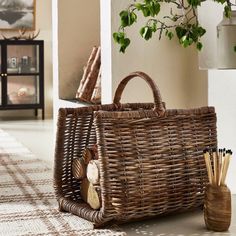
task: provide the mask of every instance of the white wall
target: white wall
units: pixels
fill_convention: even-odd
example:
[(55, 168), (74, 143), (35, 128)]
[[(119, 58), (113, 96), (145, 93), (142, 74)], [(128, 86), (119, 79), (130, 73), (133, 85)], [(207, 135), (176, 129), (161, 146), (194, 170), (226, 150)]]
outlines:
[[(45, 78), (44, 77), (45, 87), (45, 117), (52, 117), (53, 96), (52, 87), (52, 5), (52, 0), (36, 0), (36, 30), (40, 29), (40, 33), (37, 39), (44, 40), (45, 47), (44, 52), (44, 62), (45, 70), (44, 74)], [(35, 110), (31, 110), (19, 112), (19, 110), (11, 111), (0, 111), (1, 116), (8, 116), (6, 117), (13, 116), (11, 117), (20, 116), (26, 116), (33, 117), (34, 111)], [(9, 33), (2, 31), (0, 32), (7, 36), (13, 35), (17, 35), (19, 31)], [(41, 114), (39, 110), (39, 118)]]
[[(236, 84), (236, 70), (209, 70), (208, 74), (209, 86), (209, 91), (208, 89), (209, 97), (209, 105), (214, 106), (216, 110), (217, 114), (217, 120), (218, 142), (219, 148), (223, 147), (231, 149), (235, 154), (236, 150), (236, 98), (235, 94)], [(226, 181), (230, 188), (232, 193), (236, 194), (236, 185), (235, 181), (236, 165), (236, 158), (235, 160), (236, 155), (234, 154), (230, 164), (229, 172)]]
[[(111, 38), (111, 33), (118, 30), (119, 24), (119, 12), (126, 7), (129, 1), (125, 0), (102, 0), (108, 9), (111, 8), (111, 14), (107, 13), (107, 19), (111, 18), (111, 32), (108, 30), (101, 33), (107, 34), (105, 43), (111, 43), (111, 51), (102, 52), (111, 55), (112, 65), (111, 64), (112, 77), (112, 92), (113, 94), (120, 80), (130, 72), (140, 70), (145, 72), (151, 76), (156, 82), (160, 89), (164, 101), (166, 102), (167, 108), (182, 108), (196, 106), (202, 106), (207, 104), (207, 74), (198, 70), (198, 59), (196, 50), (193, 48), (184, 49), (178, 44), (177, 39), (171, 41), (163, 36), (163, 39), (159, 42), (157, 34), (148, 43), (139, 36), (139, 29), (145, 24), (146, 19), (140, 17), (138, 24), (129, 28), (127, 31), (132, 43), (125, 54), (119, 53), (118, 45), (116, 45)], [(149, 89), (142, 80), (137, 80), (129, 84), (123, 97), (125, 102), (142, 102), (153, 101), (152, 96)], [(169, 14), (170, 9), (163, 6), (163, 10)], [(104, 80), (109, 79), (109, 76), (103, 77)], [(104, 60), (105, 55), (102, 56)], [(110, 88), (102, 88), (106, 89)]]
[(52, 0), (37, 0), (36, 3), (36, 29), (40, 29), (40, 34), (38, 38), (44, 40), (44, 62), (45, 74), (44, 72), (45, 78), (44, 77), (45, 86), (45, 106), (46, 110), (45, 111), (46, 117), (52, 117), (53, 103), (53, 92), (52, 63), (52, 11)]
[(65, 99), (74, 99), (83, 73), (83, 67), (85, 66), (93, 46), (100, 45), (100, 13), (99, 0), (89, 0), (85, 1), (81, 0), (57, 0), (58, 4), (58, 40), (59, 72), (59, 97)]
[(193, 47), (187, 51), (188, 55), (187, 56), (187, 61), (188, 61), (186, 65), (187, 74), (185, 90), (186, 96), (187, 107), (196, 107), (203, 106), (207, 105), (208, 98), (208, 94), (207, 90), (208, 88), (207, 71), (205, 70), (200, 70), (199, 68), (198, 59), (198, 55), (202, 53), (202, 52), (198, 53), (194, 47)]

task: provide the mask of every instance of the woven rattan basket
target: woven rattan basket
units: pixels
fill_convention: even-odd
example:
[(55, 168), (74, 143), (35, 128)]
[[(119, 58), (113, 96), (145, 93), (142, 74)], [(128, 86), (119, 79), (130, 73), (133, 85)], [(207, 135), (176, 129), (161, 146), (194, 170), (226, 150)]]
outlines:
[[(113, 221), (124, 222), (153, 217), (159, 215), (190, 210), (203, 205), (205, 187), (207, 182), (207, 175), (202, 152), (204, 148), (216, 148), (217, 144), (216, 125), (216, 115), (213, 107), (183, 110), (166, 110), (158, 89), (150, 77), (141, 72), (135, 72), (126, 77), (117, 88), (113, 104), (76, 108), (61, 108), (59, 112), (55, 160), (55, 170), (54, 177), (56, 193), (60, 210), (70, 212), (93, 222), (98, 226)], [(98, 210), (93, 210), (81, 199), (80, 190), (80, 181), (74, 178), (72, 174), (72, 165), (73, 159), (81, 157), (85, 147), (93, 145), (97, 143), (100, 168), (100, 180), (102, 207)], [(120, 104), (121, 95), (128, 81), (134, 77), (141, 77), (149, 84), (153, 92), (154, 104), (147, 103), (125, 104)]]

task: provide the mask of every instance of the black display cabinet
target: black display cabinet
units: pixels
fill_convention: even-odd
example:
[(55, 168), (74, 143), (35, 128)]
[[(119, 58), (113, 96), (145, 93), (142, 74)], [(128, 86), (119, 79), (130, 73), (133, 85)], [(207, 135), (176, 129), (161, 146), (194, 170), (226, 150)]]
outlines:
[(0, 40), (0, 110), (27, 109), (34, 109), (35, 116), (39, 115), (38, 114), (38, 109), (42, 109), (42, 119), (44, 119), (44, 42), (41, 40)]

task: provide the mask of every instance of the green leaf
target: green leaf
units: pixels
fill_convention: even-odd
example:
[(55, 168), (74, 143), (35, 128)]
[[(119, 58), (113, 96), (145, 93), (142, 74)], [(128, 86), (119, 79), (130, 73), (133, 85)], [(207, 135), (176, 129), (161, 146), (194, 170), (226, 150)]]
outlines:
[(155, 3), (153, 8), (154, 8), (155, 15), (156, 15), (160, 12), (160, 8), (161, 8), (159, 3)]
[(137, 15), (133, 12), (125, 11), (121, 11), (123, 12), (120, 12), (121, 25), (122, 27), (126, 27), (131, 25), (136, 21), (137, 17)]
[(182, 44), (184, 48), (188, 47), (189, 45), (189, 44), (188, 40), (184, 40), (184, 42)]
[(153, 0), (144, 0), (145, 5), (149, 5)]
[(187, 40), (187, 36), (185, 35), (180, 39), (180, 43), (182, 43)]
[(225, 0), (216, 0), (216, 2), (223, 4), (227, 1)]
[(129, 15), (128, 11), (124, 11), (120, 12), (120, 14), (121, 26), (124, 27), (128, 26), (129, 18), (128, 20), (129, 16), (127, 15)]
[(123, 38), (120, 42), (120, 46), (121, 44), (120, 48), (120, 52), (125, 53), (126, 48), (128, 47), (130, 43), (130, 39), (128, 38)]
[(157, 2), (149, 2), (151, 3), (147, 6), (149, 10), (151, 16), (154, 17), (159, 13), (160, 9), (160, 4)]
[(197, 29), (198, 28), (193, 28), (192, 31), (189, 32), (189, 34), (192, 39), (195, 43), (198, 41), (199, 35)]
[(201, 50), (203, 46), (201, 42), (198, 42), (196, 45), (197, 50), (201, 51)]
[(193, 42), (193, 40), (190, 36), (188, 39), (188, 45), (191, 45)]
[(198, 33), (200, 37), (203, 36), (206, 32), (206, 30), (200, 26), (197, 28)]
[(180, 44), (185, 48), (189, 46), (193, 43), (193, 39), (190, 37), (186, 35), (184, 35), (180, 40)]
[(142, 37), (143, 37), (145, 30), (146, 27), (142, 27), (139, 32)]
[(123, 45), (121, 46), (119, 51), (123, 53), (125, 53), (126, 47)]
[(196, 7), (201, 5), (201, 0), (187, 0), (187, 1), (191, 6)]
[(178, 27), (177, 26), (175, 30), (176, 30), (177, 37), (180, 39), (187, 33), (187, 30), (179, 26)]
[(119, 33), (115, 32), (114, 34), (113, 32), (113, 38), (116, 43), (119, 43)]
[(124, 40), (124, 44), (122, 45), (125, 45), (127, 48), (130, 44), (130, 39), (129, 38), (125, 38)]
[(172, 32), (168, 32), (167, 35), (170, 40), (174, 37), (174, 34)]
[(231, 17), (231, 9), (227, 4), (224, 8), (224, 12), (226, 17), (229, 18)]
[(141, 36), (146, 40), (149, 40), (152, 36), (152, 29), (148, 26), (144, 26), (146, 27), (142, 27), (140, 31)]
[(154, 21), (151, 27), (150, 25), (150, 27), (152, 31), (152, 32), (156, 32), (157, 30), (157, 23), (155, 22)]
[(144, 7), (141, 9), (144, 16), (145, 17), (151, 16), (149, 15), (151, 14), (149, 9), (146, 7)]
[(199, 38), (203, 36), (206, 32), (206, 30), (200, 26), (196, 25), (191, 25), (190, 28), (189, 35), (189, 39), (190, 37), (193, 41), (193, 42), (197, 43), (199, 40)]
[(132, 24), (137, 21), (137, 15), (133, 12), (132, 11), (130, 15), (132, 23)]
[(138, 9), (136, 10), (142, 10), (143, 6), (141, 3), (137, 3), (133, 5)]
[(113, 38), (116, 43), (121, 44), (122, 39), (126, 38), (125, 37), (125, 33), (123, 32), (117, 32), (113, 33)]
[(145, 39), (146, 40), (150, 40), (148, 39), (152, 38), (152, 31), (149, 27), (146, 32), (144, 37)]
[(186, 48), (188, 45), (189, 47), (189, 43), (188, 39), (186, 35), (184, 35), (180, 40), (181, 45)]

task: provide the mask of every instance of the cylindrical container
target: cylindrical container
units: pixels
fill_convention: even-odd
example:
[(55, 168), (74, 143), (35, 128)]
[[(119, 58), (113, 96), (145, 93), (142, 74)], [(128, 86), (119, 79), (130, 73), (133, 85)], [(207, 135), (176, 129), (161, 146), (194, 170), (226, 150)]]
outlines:
[(204, 209), (204, 216), (205, 222), (207, 229), (221, 232), (223, 231), (227, 231), (230, 225), (231, 221), (231, 193), (228, 187), (224, 185), (225, 186), (216, 186), (208, 185), (206, 188), (205, 196)]
[(225, 18), (227, 17), (223, 16), (223, 20), (217, 25), (217, 57), (218, 65), (217, 65), (219, 69), (232, 69), (236, 68), (236, 51), (235, 53), (234, 48), (236, 45), (236, 11), (232, 11), (231, 13), (231, 17), (229, 18)]

